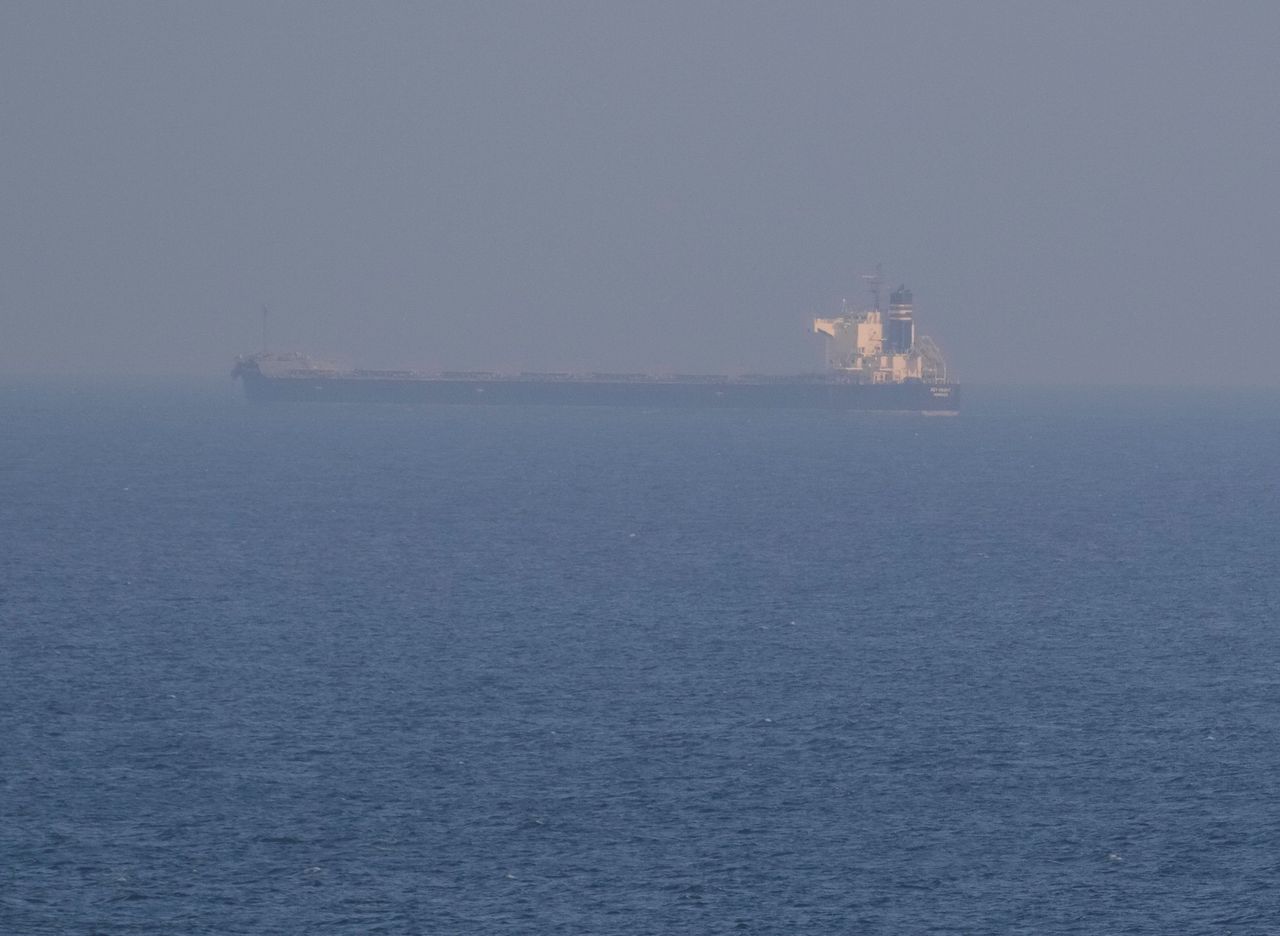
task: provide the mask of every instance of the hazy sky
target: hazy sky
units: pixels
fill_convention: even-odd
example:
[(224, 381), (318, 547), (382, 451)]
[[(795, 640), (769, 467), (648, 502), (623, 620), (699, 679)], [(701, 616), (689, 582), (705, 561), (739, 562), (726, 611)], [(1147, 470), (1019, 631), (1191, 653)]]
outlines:
[(973, 382), (1280, 384), (1280, 4), (1274, 2), (584, 3), (57, 2), (4, 0), (0, 15), (0, 372), (220, 373), (259, 342), (259, 308), (271, 307), (270, 343), (368, 366), (522, 369), (781, 371), (811, 368), (819, 355), (807, 321), (863, 294), (858, 275), (882, 261), (888, 277), (913, 287), (921, 328), (939, 340), (959, 378)]

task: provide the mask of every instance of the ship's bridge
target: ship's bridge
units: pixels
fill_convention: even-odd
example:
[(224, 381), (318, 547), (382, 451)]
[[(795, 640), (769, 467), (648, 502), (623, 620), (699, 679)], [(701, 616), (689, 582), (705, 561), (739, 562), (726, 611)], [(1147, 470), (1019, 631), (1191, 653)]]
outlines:
[(826, 367), (863, 383), (901, 383), (912, 380), (934, 383), (946, 383), (946, 366), (938, 347), (926, 336), (915, 336), (911, 292), (902, 286), (892, 294), (888, 319), (879, 309), (853, 310), (846, 305), (841, 315), (829, 318), (814, 318), (813, 332), (825, 336), (824, 350)]

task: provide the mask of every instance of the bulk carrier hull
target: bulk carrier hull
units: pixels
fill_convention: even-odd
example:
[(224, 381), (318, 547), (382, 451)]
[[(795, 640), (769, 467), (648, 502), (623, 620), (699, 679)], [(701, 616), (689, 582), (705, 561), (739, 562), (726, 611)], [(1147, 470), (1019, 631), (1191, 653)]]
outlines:
[(846, 381), (831, 377), (682, 377), (534, 375), (502, 376), (383, 374), (356, 371), (263, 373), (253, 355), (238, 362), (234, 374), (242, 379), (247, 398), (256, 403), (288, 402), (526, 405), (572, 405), (707, 408), (811, 408), (952, 414), (958, 411), (959, 393), (956, 385), (919, 382), (869, 384)]
[(933, 340), (915, 333), (911, 292), (904, 285), (892, 293), (887, 314), (879, 307), (881, 278), (878, 270), (869, 280), (876, 298), (875, 308), (857, 311), (847, 305), (839, 316), (813, 319), (813, 331), (826, 337), (826, 372), (791, 376), (654, 375), (646, 374), (498, 374), (485, 371), (422, 373), (411, 371), (344, 370), (300, 355), (263, 352), (239, 357), (232, 375), (240, 377), (249, 400), (256, 402), (295, 402), (680, 407), (797, 408), (955, 414), (959, 407), (959, 388), (948, 380), (945, 362)]

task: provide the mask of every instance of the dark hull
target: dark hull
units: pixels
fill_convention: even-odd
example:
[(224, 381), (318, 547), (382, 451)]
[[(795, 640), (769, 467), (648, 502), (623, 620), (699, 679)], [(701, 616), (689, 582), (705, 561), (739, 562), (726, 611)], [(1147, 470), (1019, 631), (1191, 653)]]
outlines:
[(676, 379), (624, 380), (519, 377), (469, 378), (432, 377), (386, 378), (362, 376), (269, 376), (250, 370), (240, 373), (247, 396), (254, 402), (305, 402), (530, 405), (572, 405), (723, 408), (822, 408), (826, 409), (950, 413), (958, 411), (959, 395), (957, 386), (914, 383), (872, 385), (806, 378), (761, 380), (688, 381)]

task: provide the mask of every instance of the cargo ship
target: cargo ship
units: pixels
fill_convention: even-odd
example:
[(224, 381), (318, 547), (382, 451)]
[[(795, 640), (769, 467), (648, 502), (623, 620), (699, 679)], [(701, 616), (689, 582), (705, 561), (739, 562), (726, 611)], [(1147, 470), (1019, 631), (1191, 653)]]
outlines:
[(881, 310), (877, 280), (874, 307), (856, 310), (846, 302), (839, 315), (813, 319), (812, 328), (824, 341), (825, 369), (811, 374), (755, 375), (608, 373), (501, 373), (482, 371), (423, 371), (346, 369), (296, 353), (260, 352), (238, 356), (232, 375), (240, 379), (250, 402), (297, 402), (635, 406), (656, 407), (820, 408), (824, 409), (913, 412), (935, 415), (954, 415), (959, 409), (959, 387), (948, 378), (946, 362), (934, 341), (915, 332), (912, 293), (903, 285), (891, 293), (887, 312)]

